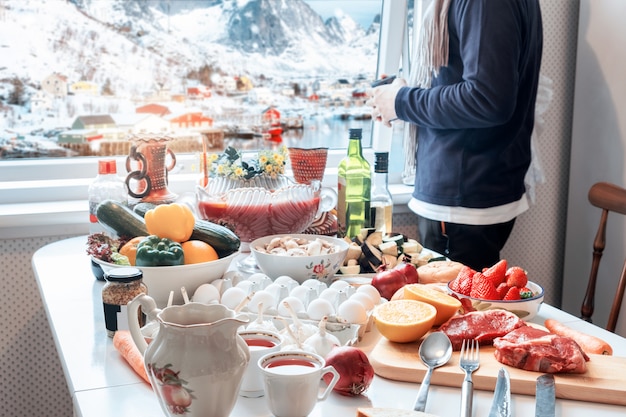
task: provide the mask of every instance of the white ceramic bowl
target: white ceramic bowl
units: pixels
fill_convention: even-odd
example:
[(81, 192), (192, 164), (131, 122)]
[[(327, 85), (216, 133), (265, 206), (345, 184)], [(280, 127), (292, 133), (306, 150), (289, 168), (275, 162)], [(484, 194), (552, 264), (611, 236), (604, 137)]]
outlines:
[(523, 320), (526, 321), (531, 320), (537, 314), (538, 310), (544, 299), (544, 288), (538, 284), (528, 280), (527, 286), (535, 295), (530, 298), (519, 300), (506, 301), (494, 300), (488, 300), (475, 298), (463, 295), (454, 291), (450, 288), (448, 283), (447, 289), (449, 293), (454, 295), (460, 299), (470, 299), (473, 307), (477, 310), (498, 309), (503, 309), (514, 313)]
[[(322, 235), (300, 234), (290, 234), (286, 235), (272, 235), (254, 240), (250, 245), (250, 249), (260, 270), (274, 280), (283, 275), (289, 276), (299, 282), (300, 284), (309, 279), (317, 279), (329, 285), (332, 281), (336, 272), (343, 263), (348, 251), (349, 244), (342, 239)], [(275, 238), (285, 237), (288, 236), (314, 241), (316, 239), (320, 239), (335, 245), (338, 249), (335, 253), (326, 255), (306, 256), (290, 256), (271, 254), (260, 252), (257, 248), (264, 247)]]
[[(222, 277), (229, 267), (234, 258), (238, 256), (240, 252), (236, 252), (228, 256), (214, 261), (194, 264), (174, 266), (166, 266), (138, 267), (143, 273), (143, 281), (148, 289), (148, 295), (154, 299), (158, 307), (161, 308), (166, 307), (170, 292), (174, 290), (173, 305), (181, 305), (184, 301), (180, 287), (184, 287), (190, 299), (198, 287), (203, 284), (211, 282)], [(105, 274), (112, 268), (118, 268), (123, 266), (108, 263), (92, 257), (92, 260), (102, 267)]]

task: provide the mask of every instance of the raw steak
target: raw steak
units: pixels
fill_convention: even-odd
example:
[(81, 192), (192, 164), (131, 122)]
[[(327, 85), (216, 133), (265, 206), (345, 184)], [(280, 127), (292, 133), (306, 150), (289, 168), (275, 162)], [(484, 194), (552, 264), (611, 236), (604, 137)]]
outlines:
[(584, 373), (586, 369), (586, 362), (589, 358), (572, 338), (560, 336), (529, 326), (524, 326), (513, 331), (502, 337), (495, 339), (493, 343), (496, 349), (494, 353), (497, 360), (503, 364), (530, 371), (535, 371), (545, 373)]
[(523, 321), (513, 313), (503, 310), (496, 309), (492, 310), (475, 311), (453, 317), (445, 323), (440, 326), (439, 330), (445, 333), (451, 341), (454, 350), (460, 350), (464, 339), (475, 339), (482, 345), (491, 344), (496, 337), (500, 337), (505, 335), (511, 331), (525, 325)]

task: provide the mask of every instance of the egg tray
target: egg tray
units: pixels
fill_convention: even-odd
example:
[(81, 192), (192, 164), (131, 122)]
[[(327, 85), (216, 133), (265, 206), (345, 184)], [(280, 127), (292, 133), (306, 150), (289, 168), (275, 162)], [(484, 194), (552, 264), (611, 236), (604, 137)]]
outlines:
[[(343, 322), (338, 320), (336, 316), (329, 316), (325, 326), (327, 332), (336, 337), (340, 341), (342, 346), (347, 346), (356, 344), (363, 336), (365, 332), (372, 328), (370, 327), (371, 319), (371, 313), (368, 313), (369, 322), (363, 325)], [(268, 314), (262, 314), (263, 322), (268, 321), (280, 332), (285, 331), (285, 324), (292, 324), (294, 320), (290, 317), (286, 317)], [(319, 328), (319, 321), (298, 317), (303, 324), (309, 324)], [(256, 313), (247, 312), (250, 321), (248, 325), (252, 324), (259, 319)]]

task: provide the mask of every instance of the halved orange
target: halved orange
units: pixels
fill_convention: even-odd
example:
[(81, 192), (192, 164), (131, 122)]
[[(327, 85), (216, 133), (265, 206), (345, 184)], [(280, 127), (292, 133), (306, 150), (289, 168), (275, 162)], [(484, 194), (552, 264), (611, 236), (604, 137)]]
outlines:
[(374, 323), (380, 334), (392, 342), (405, 343), (412, 342), (418, 340), (428, 332), (432, 328), (437, 312), (436, 308), (429, 304), (421, 301), (411, 300), (394, 300), (380, 305), (375, 308), (373, 312)]
[(444, 323), (459, 311), (462, 305), (460, 301), (444, 292), (429, 285), (421, 284), (409, 284), (404, 286), (404, 299), (410, 299), (425, 302), (435, 307), (438, 312), (434, 321), (434, 325), (438, 326)]
[(181, 244), (184, 255), (184, 265), (191, 264), (202, 263), (216, 260), (220, 258), (213, 247), (207, 243), (199, 240), (189, 240)]

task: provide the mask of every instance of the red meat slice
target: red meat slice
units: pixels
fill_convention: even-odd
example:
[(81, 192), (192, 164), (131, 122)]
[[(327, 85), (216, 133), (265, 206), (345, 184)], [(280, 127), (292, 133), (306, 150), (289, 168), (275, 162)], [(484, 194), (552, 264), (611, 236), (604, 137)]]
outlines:
[(455, 316), (440, 326), (439, 330), (445, 333), (451, 341), (454, 350), (460, 350), (464, 339), (473, 339), (478, 341), (482, 345), (486, 345), (491, 344), (496, 337), (500, 337), (505, 335), (513, 330), (526, 325), (518, 316), (505, 310), (495, 309), (493, 310), (474, 311), (461, 315)]
[(535, 371), (545, 373), (586, 373), (586, 362), (589, 358), (572, 338), (560, 336), (529, 326), (524, 326), (513, 331), (502, 337), (496, 338), (493, 343), (496, 349), (494, 353), (496, 359), (503, 364), (530, 371)]

